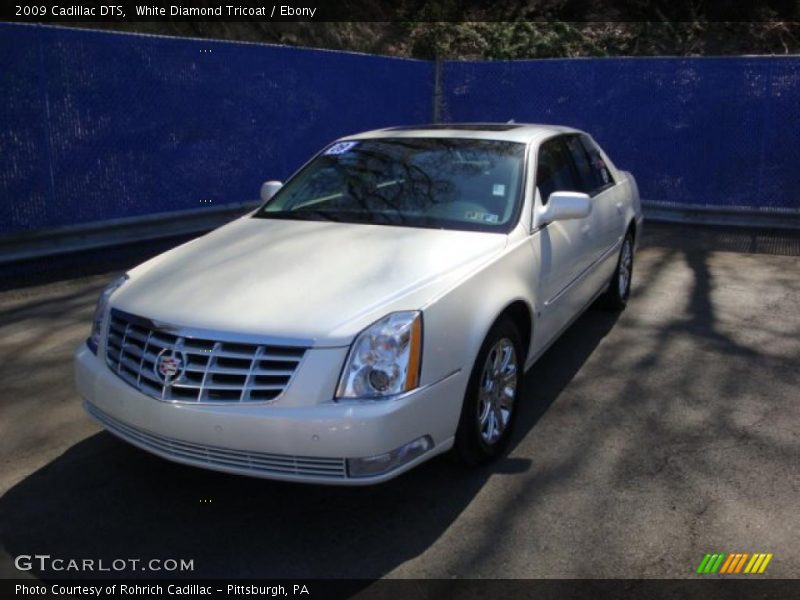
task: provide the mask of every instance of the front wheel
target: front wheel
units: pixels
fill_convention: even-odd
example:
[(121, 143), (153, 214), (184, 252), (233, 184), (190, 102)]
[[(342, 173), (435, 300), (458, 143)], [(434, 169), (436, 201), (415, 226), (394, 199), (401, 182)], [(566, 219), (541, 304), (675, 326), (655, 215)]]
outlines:
[(512, 321), (504, 319), (494, 325), (482, 345), (472, 370), (455, 439), (455, 451), (458, 458), (464, 463), (472, 466), (486, 463), (501, 455), (508, 443), (516, 414), (516, 407), (523, 374), (523, 353), (520, 335)]
[(616, 269), (609, 284), (609, 288), (601, 298), (601, 305), (606, 308), (613, 310), (622, 310), (626, 307), (630, 294), (634, 257), (634, 242), (632, 233), (628, 232), (625, 237), (621, 248)]

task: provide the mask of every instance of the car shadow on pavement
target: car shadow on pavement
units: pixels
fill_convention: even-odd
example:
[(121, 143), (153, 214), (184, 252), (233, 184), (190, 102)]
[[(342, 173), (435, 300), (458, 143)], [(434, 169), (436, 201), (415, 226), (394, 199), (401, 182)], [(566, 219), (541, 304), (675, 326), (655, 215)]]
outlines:
[[(469, 505), (488, 479), (536, 469), (535, 457), (520, 456), (514, 451), (525, 436), (536, 435), (535, 426), (616, 322), (617, 315), (591, 309), (571, 327), (526, 376), (523, 403), (508, 456), (491, 465), (471, 471), (441, 456), (390, 482), (370, 488), (342, 488), (285, 483), (228, 475), (174, 464), (137, 449), (104, 432), (90, 436), (10, 489), (0, 500), (0, 539), (8, 556), (41, 553), (63, 558), (141, 559), (166, 558), (193, 560), (194, 571), (183, 573), (161, 573), (130, 571), (89, 574), (93, 576), (158, 577), (308, 577), (373, 578), (382, 576), (429, 548)], [(32, 572), (39, 577), (81, 577), (81, 572)]]

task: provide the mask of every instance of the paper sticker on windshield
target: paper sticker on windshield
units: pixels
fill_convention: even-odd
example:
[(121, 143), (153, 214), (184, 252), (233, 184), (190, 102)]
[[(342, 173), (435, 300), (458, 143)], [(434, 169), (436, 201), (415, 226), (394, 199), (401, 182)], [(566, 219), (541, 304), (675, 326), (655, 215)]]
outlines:
[(492, 193), (495, 196), (501, 196), (501, 197), (505, 195), (505, 185), (503, 184), (493, 184)]
[(486, 222), (487, 223), (497, 223), (499, 220), (499, 215), (495, 214), (476, 211), (466, 211), (465, 217), (470, 220)]
[(339, 155), (345, 153), (354, 147), (359, 143), (355, 141), (351, 141), (349, 142), (340, 142), (333, 145), (324, 152), (324, 155)]

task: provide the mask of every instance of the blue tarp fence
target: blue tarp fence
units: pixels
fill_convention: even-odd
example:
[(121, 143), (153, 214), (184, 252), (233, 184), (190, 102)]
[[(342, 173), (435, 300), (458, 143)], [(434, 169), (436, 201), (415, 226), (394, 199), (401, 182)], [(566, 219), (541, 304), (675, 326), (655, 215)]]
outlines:
[[(0, 24), (0, 79), (3, 95), (0, 111), (0, 235), (166, 212), (205, 208), (256, 199), (263, 179), (284, 179), (323, 145), (339, 136), (371, 128), (430, 122), (434, 113), (435, 67), (431, 62), (337, 52), (241, 43), (113, 33), (34, 25)], [(734, 58), (572, 59), (488, 62), (444, 62), (441, 71), (441, 113), (445, 121), (515, 121), (569, 124), (591, 132), (621, 168), (635, 172), (644, 200), (698, 206), (800, 209), (800, 57), (746, 57)]]
[(227, 42), (112, 33), (55, 27), (0, 24), (0, 77), (3, 93), (0, 112), (0, 234), (256, 200), (263, 180), (285, 178), (325, 144), (339, 136), (365, 129), (430, 121), (434, 66), (428, 62), (346, 53)]
[(643, 200), (699, 206), (786, 209), (800, 210), (800, 56), (776, 57), (564, 59), (488, 62), (451, 62), (444, 65), (443, 88), (448, 91), (443, 120), (476, 120), (561, 123), (589, 131), (620, 167), (635, 174)]

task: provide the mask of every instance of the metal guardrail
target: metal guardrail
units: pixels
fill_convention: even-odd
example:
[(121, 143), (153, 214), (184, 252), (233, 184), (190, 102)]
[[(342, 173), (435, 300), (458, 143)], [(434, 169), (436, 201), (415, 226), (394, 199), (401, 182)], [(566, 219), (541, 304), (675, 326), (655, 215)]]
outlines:
[[(156, 239), (172, 237), (209, 231), (251, 211), (259, 206), (259, 200), (198, 210), (165, 212), (137, 217), (111, 220), (75, 226), (68, 226), (5, 236), (0, 237), (0, 265), (57, 255), (116, 246)], [(682, 204), (642, 201), (645, 218), (651, 221), (774, 229), (800, 230), (800, 210), (778, 209), (759, 209), (740, 207), (699, 207)]]
[[(146, 241), (209, 231), (257, 208), (261, 201), (252, 201), (190, 211), (175, 211), (122, 219), (42, 230), (10, 235), (0, 237), (0, 265), (32, 259), (123, 245)], [(642, 206), (647, 220), (675, 223), (800, 230), (800, 210), (776, 209), (757, 209), (741, 207), (702, 207), (674, 203), (643, 201)]]
[(0, 265), (87, 250), (97, 249), (156, 239), (209, 231), (258, 207), (261, 201), (253, 201), (195, 210), (175, 211), (121, 219), (14, 234), (0, 237)]
[(744, 227), (771, 229), (779, 229), (800, 230), (800, 210), (776, 208), (730, 207), (696, 206), (684, 204), (647, 201), (642, 200), (642, 206), (646, 219), (654, 221), (678, 223)]

